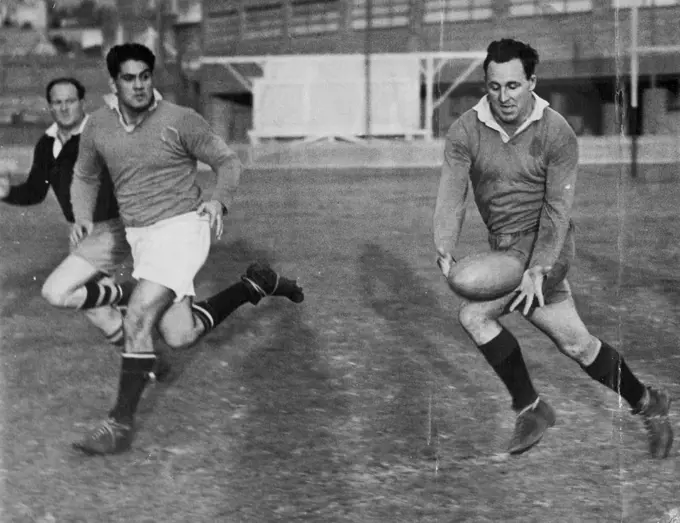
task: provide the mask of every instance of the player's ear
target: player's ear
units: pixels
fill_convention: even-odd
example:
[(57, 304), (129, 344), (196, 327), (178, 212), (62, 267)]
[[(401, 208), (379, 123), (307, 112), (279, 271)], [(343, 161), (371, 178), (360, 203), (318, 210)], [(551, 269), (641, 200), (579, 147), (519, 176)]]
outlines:
[(532, 91), (535, 89), (537, 82), (537, 78), (535, 74), (529, 78), (529, 90)]
[(117, 94), (117, 88), (115, 82), (113, 78), (109, 78), (109, 86), (111, 90), (112, 93)]

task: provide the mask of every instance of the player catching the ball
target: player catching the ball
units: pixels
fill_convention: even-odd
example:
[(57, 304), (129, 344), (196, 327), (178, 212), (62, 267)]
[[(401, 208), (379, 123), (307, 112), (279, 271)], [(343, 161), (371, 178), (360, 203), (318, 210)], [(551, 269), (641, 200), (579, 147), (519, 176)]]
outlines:
[[(520, 454), (538, 443), (546, 430), (555, 424), (555, 412), (534, 388), (516, 338), (498, 322), (499, 317), (518, 309), (556, 344), (559, 350), (577, 362), (590, 377), (618, 393), (643, 420), (648, 433), (650, 454), (654, 457), (665, 458), (672, 447), (673, 433), (668, 417), (670, 398), (666, 393), (647, 386), (638, 379), (615, 348), (591, 334), (577, 312), (566, 276), (575, 250), (571, 212), (577, 175), (578, 145), (575, 134), (564, 118), (533, 92), (536, 84), (535, 68), (539, 61), (538, 53), (530, 45), (511, 39), (503, 39), (489, 44), (484, 66), (487, 95), (451, 125), (446, 137), (445, 155), (434, 215), (434, 239), (440, 268), (447, 278), (456, 271), (454, 255), (464, 219), (469, 186), (486, 227), (492, 251), (515, 256), (524, 266), (515, 290), (501, 297), (473, 300), (463, 298), (458, 320), (508, 389), (517, 418), (509, 449), (510, 454)], [(486, 265), (482, 261), (465, 270), (479, 271), (476, 280), (485, 280), (485, 269), (497, 267), (497, 258)], [(499, 283), (504, 274), (488, 274), (488, 281)]]

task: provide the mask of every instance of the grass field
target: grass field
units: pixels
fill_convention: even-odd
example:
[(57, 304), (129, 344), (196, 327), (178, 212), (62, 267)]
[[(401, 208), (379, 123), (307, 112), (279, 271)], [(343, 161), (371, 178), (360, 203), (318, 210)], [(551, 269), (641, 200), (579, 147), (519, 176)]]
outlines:
[[(116, 457), (86, 458), (71, 451), (70, 442), (106, 413), (116, 394), (119, 357), (78, 313), (50, 308), (40, 297), (41, 282), (66, 253), (65, 226), (53, 198), (36, 208), (0, 207), (2, 463), (1, 522), (230, 522), (543, 522), (664, 522), (680, 504), (680, 472), (676, 450), (665, 462), (648, 459), (643, 426), (613, 394), (592, 381), (519, 316), (503, 320), (520, 338), (536, 385), (558, 412), (558, 423), (533, 451), (514, 459), (503, 454), (514, 423), (507, 393), (456, 322), (457, 303), (434, 264), (430, 220), (439, 175), (434, 171), (326, 172), (245, 172), (238, 205), (228, 220), (228, 230), (197, 279), (201, 298), (234, 281), (252, 260), (265, 259), (288, 276), (299, 277), (307, 293), (302, 306), (278, 299), (244, 307), (193, 349), (172, 355), (179, 374), (172, 383), (149, 388), (140, 408), (140, 430), (132, 451)], [(621, 348), (633, 369), (651, 383), (679, 395), (680, 275), (680, 183), (633, 182), (619, 167), (582, 170), (576, 206), (578, 255), (570, 277), (580, 311), (593, 332)], [(485, 248), (485, 235), (477, 213), (470, 213), (459, 255)]]

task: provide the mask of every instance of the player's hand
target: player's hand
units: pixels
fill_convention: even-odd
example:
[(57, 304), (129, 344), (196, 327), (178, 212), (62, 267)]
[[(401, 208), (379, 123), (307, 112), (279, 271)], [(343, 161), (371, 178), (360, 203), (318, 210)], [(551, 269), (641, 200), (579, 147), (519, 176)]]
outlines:
[(451, 269), (456, 262), (450, 253), (445, 252), (439, 248), (437, 250), (437, 264), (445, 278), (449, 276)]
[(77, 222), (72, 225), (70, 234), (69, 238), (72, 246), (74, 247), (78, 245), (85, 237), (92, 233), (94, 226), (93, 222), (89, 221), (84, 221), (82, 222)]
[(522, 312), (526, 317), (530, 312), (536, 299), (538, 307), (543, 307), (545, 304), (543, 292), (543, 283), (546, 275), (551, 268), (537, 266), (529, 269), (524, 272), (521, 282), (517, 290), (519, 293), (508, 309), (513, 312), (524, 300), (524, 307)]
[(0, 199), (4, 199), (8, 196), (11, 188), (11, 183), (9, 174), (0, 174)]
[(209, 215), (210, 226), (214, 231), (217, 240), (221, 239), (224, 227), (223, 222), (223, 210), (222, 203), (216, 200), (210, 200), (210, 201), (201, 203), (197, 210), (198, 215)]

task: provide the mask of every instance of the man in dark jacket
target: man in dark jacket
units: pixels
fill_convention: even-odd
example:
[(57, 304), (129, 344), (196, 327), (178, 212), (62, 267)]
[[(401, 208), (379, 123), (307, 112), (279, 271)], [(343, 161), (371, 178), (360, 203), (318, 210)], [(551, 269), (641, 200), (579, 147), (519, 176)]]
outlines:
[[(121, 312), (116, 305), (122, 305), (127, 298), (126, 286), (117, 284), (112, 277), (113, 273), (131, 254), (119, 216), (118, 206), (109, 177), (103, 176), (94, 214), (94, 232), (76, 245), (71, 243), (70, 253), (45, 281), (42, 290), (43, 297), (54, 306), (82, 310), (91, 323), (101, 331), (112, 344), (123, 346), (123, 326)], [(23, 183), (11, 186), (9, 176), (0, 176), (0, 198), (9, 205), (28, 206), (43, 202), (51, 186), (67, 222), (71, 225), (74, 221), (70, 197), (73, 168), (78, 156), (80, 134), (89, 120), (84, 108), (85, 88), (76, 78), (55, 78), (47, 85), (46, 94), (49, 110), (54, 122), (39, 139), (35, 147), (32, 166), (27, 178)]]

